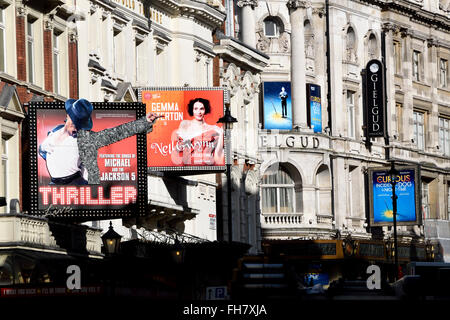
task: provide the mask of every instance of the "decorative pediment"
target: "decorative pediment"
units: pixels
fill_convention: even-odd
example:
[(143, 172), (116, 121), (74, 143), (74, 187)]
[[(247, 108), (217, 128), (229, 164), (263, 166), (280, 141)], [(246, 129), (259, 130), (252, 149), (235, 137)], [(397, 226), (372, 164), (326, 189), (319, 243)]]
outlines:
[(20, 122), (25, 116), (25, 112), (18, 96), (17, 91), (15, 85), (10, 85), (6, 83), (1, 90), (0, 95), (0, 105), (1, 117), (9, 120), (14, 121)]
[(134, 102), (138, 101), (137, 97), (130, 82), (122, 82), (117, 85), (117, 92), (114, 101), (127, 102)]

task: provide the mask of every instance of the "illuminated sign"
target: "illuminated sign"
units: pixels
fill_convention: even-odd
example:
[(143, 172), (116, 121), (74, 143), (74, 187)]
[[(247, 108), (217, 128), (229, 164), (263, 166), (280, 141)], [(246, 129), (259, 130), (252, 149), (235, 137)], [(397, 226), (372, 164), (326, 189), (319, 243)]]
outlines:
[(147, 136), (147, 163), (149, 170), (164, 171), (183, 171), (187, 170), (204, 171), (221, 171), (225, 170), (224, 124), (216, 122), (224, 115), (224, 88), (138, 88), (139, 100), (146, 104), (146, 110), (164, 116), (155, 123), (153, 132)]
[[(388, 168), (378, 169), (369, 169), (369, 182), (371, 226), (378, 226), (393, 225), (393, 214), (392, 187)], [(418, 176), (416, 167), (402, 167), (398, 168), (399, 172), (396, 181), (397, 211), (396, 220), (397, 225), (413, 225), (419, 223), (418, 206)]]
[[(146, 138), (145, 133), (132, 135), (109, 144), (103, 144), (97, 151), (97, 172), (93, 179), (80, 155), (84, 150), (79, 148), (80, 131), (65, 134), (70, 126), (63, 102), (34, 102), (29, 104), (30, 122), (30, 168), (31, 188), (29, 213), (36, 215), (50, 215), (81, 220), (100, 219), (141, 215), (145, 214), (145, 205), (147, 201), (147, 181), (145, 145)], [(141, 103), (92, 103), (93, 109), (91, 114), (92, 124), (91, 134), (120, 126), (145, 116), (145, 106)]]
[(291, 92), (291, 87), (290, 82), (264, 82), (263, 87), (264, 99), (263, 97), (264, 129), (292, 130), (292, 115)]
[(307, 108), (308, 120), (308, 125), (313, 128), (314, 132), (322, 132), (322, 115), (321, 94), (321, 90), (319, 85), (313, 84), (307, 84), (307, 106), (310, 106)]
[(384, 121), (385, 105), (384, 78), (384, 66), (379, 60), (372, 60), (368, 62), (366, 69), (365, 87), (366, 97), (367, 135), (370, 137), (383, 137), (385, 134), (385, 125)]

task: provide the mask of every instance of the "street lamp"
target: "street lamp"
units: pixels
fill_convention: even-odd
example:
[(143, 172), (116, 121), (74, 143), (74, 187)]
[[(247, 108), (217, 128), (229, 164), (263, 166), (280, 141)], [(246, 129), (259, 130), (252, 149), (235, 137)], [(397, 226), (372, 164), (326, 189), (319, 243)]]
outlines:
[(397, 207), (397, 201), (396, 190), (395, 190), (397, 182), (397, 178), (399, 174), (398, 170), (396, 170), (394, 161), (391, 161), (391, 167), (389, 171), (390, 182), (392, 186), (392, 193), (393, 213), (393, 217), (394, 239), (394, 248), (395, 270), (395, 279), (398, 280), (398, 262), (397, 241), (397, 231), (396, 227), (397, 227), (396, 223)]
[(227, 193), (228, 203), (227, 207), (228, 217), (228, 224), (229, 242), (232, 243), (232, 221), (231, 198), (231, 136), (231, 131), (234, 123), (238, 120), (232, 116), (230, 110), (229, 105), (227, 105), (224, 116), (219, 119), (216, 123), (223, 123), (225, 127), (226, 133), (226, 165), (227, 187)]
[(119, 252), (120, 243), (122, 236), (115, 232), (112, 225), (112, 224), (111, 220), (110, 223), (109, 230), (101, 237), (103, 242), (104, 247), (107, 255), (111, 255), (116, 254)]

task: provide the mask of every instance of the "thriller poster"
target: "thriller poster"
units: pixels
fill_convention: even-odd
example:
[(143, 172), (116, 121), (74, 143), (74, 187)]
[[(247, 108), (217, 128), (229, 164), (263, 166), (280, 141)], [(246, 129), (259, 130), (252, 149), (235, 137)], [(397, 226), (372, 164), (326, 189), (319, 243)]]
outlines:
[[(86, 168), (86, 164), (82, 162), (78, 142), (77, 131), (70, 131), (67, 113), (63, 103), (49, 103), (41, 102), (30, 104), (30, 115), (32, 119), (30, 128), (32, 192), (36, 193), (36, 204), (32, 199), (31, 209), (32, 213), (42, 215), (51, 215), (76, 218), (87, 217), (93, 218), (118, 217), (133, 215), (144, 213), (145, 209), (140, 203), (145, 203), (146, 193), (146, 178), (145, 157), (145, 150), (140, 150), (138, 141), (145, 142), (145, 133), (135, 134), (102, 147), (97, 150), (98, 183), (93, 184)], [(143, 104), (137, 103), (92, 103), (93, 107), (91, 115), (92, 127), (90, 132), (106, 132), (110, 129), (135, 121), (138, 117), (142, 117), (145, 113)]]

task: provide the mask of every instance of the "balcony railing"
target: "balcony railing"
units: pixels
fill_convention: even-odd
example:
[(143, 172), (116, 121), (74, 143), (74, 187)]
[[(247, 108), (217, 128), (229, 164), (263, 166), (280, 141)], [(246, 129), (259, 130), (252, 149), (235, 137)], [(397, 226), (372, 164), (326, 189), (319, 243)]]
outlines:
[[(86, 251), (92, 254), (101, 254), (101, 248), (102, 244), (101, 237), (101, 230), (92, 228), (82, 225), (68, 225), (60, 224), (50, 225), (47, 219), (39, 217), (28, 216), (21, 214), (0, 214), (0, 246), (15, 244), (19, 243), (26, 246), (44, 248), (48, 250), (62, 251), (78, 249), (82, 251)], [(62, 247), (58, 243), (72, 244), (72, 247)], [(57, 242), (56, 238), (60, 238), (64, 236), (64, 241)], [(85, 238), (85, 242), (83, 241), (76, 243), (77, 239)]]
[(272, 214), (263, 213), (262, 216), (262, 227), (269, 227), (294, 226), (298, 226), (302, 223), (303, 219), (303, 214), (299, 213), (270, 213)]

